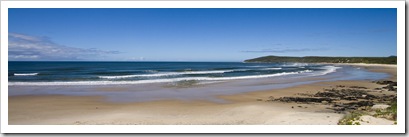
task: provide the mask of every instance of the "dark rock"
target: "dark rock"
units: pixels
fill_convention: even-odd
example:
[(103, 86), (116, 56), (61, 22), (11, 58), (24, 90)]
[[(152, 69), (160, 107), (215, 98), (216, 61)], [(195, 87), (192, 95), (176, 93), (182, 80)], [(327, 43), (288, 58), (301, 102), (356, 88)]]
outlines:
[(397, 82), (390, 81), (386, 80), (382, 81), (377, 81), (376, 84), (384, 85), (395, 84), (395, 87)]
[(366, 87), (354, 86), (350, 86), (350, 88), (361, 89), (368, 89)]
[(314, 97), (326, 97), (335, 99), (348, 100), (366, 99), (378, 98), (376, 96), (369, 94), (368, 93), (368, 92), (364, 90), (350, 89), (343, 89), (339, 90), (333, 89), (326, 89), (325, 92), (319, 92), (314, 95)]
[(398, 90), (394, 87), (397, 86), (397, 82), (389, 81), (378, 81), (375, 83), (382, 85), (388, 85), (382, 88), (384, 89), (388, 89), (388, 91), (396, 91)]
[(314, 102), (317, 103), (321, 103), (322, 101), (326, 101), (330, 103), (334, 100), (330, 98), (324, 98), (326, 97), (321, 98), (305, 97), (282, 97), (275, 100), (278, 101), (285, 102), (289, 102), (306, 103), (310, 103)]
[(356, 102), (353, 102), (347, 103), (344, 105), (351, 106), (361, 107), (366, 106), (372, 106), (375, 104), (371, 101), (360, 101)]
[(346, 86), (342, 85), (336, 85), (336, 87), (339, 87), (344, 88)]
[(352, 96), (348, 96), (343, 98), (345, 100), (353, 101), (358, 99), (357, 98), (357, 97)]

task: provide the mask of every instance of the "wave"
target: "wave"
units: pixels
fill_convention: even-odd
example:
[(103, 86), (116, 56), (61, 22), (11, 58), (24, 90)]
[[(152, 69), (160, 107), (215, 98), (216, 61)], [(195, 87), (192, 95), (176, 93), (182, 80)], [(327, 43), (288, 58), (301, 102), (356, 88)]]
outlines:
[(284, 64), (281, 66), (288, 67), (300, 67), (307, 66), (310, 64), (306, 63), (286, 63), (288, 64)]
[(265, 67), (267, 66), (246, 66), (244, 67), (253, 68)]
[(317, 75), (325, 75), (331, 73), (336, 72), (336, 70), (341, 68), (343, 67), (328, 66), (321, 66), (323, 67), (318, 67), (318, 69), (324, 69), (324, 70), (316, 74)]
[(180, 78), (158, 79), (150, 80), (128, 81), (86, 81), (64, 82), (9, 82), (9, 86), (45, 86), (64, 85), (109, 85), (138, 84), (159, 83), (173, 82), (190, 80), (207, 81), (218, 81), (235, 80), (250, 79), (261, 78), (265, 78), (282, 76), (299, 74), (304, 73), (312, 72), (312, 70), (303, 70), (305, 71), (291, 72), (286, 72), (273, 74), (263, 75), (244, 76), (230, 77), (186, 77)]
[(245, 76), (229, 77), (212, 78), (208, 80), (234, 80), (247, 79), (264, 78), (274, 77), (281, 76), (291, 75), (304, 73), (308, 72), (312, 72), (312, 70), (303, 70), (305, 71), (289, 72), (285, 72), (273, 74), (259, 75)]
[(158, 72), (157, 70), (143, 70), (143, 72), (153, 73)]
[(231, 72), (244, 71), (248, 71), (253, 69), (236, 69), (232, 71), (229, 72)]
[(283, 68), (279, 67), (281, 68), (265, 68), (261, 70), (281, 70)]
[(15, 73), (12, 75), (17, 76), (34, 76), (39, 74), (37, 73)]
[(236, 70), (218, 70), (216, 71), (195, 71), (177, 72), (160, 73), (152, 74), (146, 74), (134, 75), (130, 75), (112, 76), (98, 76), (99, 78), (106, 79), (122, 79), (126, 78), (143, 77), (157, 77), (170, 76), (181, 75), (198, 74), (215, 74), (219, 73), (232, 72)]

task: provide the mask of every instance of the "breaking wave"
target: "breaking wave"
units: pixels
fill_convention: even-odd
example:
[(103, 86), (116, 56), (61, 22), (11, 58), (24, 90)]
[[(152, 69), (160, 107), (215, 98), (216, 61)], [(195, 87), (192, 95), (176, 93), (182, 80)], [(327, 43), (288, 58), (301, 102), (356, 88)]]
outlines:
[(43, 86), (62, 85), (110, 85), (131, 84), (140, 84), (155, 83), (159, 83), (174, 82), (188, 80), (209, 81), (216, 81), (237, 80), (246, 79), (265, 78), (283, 76), (290, 75), (313, 72), (311, 71), (313, 70), (303, 70), (305, 71), (291, 72), (286, 72), (273, 74), (261, 75), (244, 76), (230, 77), (184, 77), (180, 78), (158, 79), (149, 80), (127, 81), (84, 81), (62, 82), (9, 82), (9, 86)]
[(12, 75), (17, 76), (34, 76), (39, 74), (37, 73), (15, 73)]

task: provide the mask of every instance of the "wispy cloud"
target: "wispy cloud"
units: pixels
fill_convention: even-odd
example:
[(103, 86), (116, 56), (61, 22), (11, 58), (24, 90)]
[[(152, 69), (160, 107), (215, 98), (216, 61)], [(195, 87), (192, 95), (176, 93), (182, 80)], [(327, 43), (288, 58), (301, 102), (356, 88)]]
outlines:
[(9, 33), (8, 37), (9, 41), (8, 46), (9, 46), (8, 51), (8, 56), (9, 60), (91, 60), (99, 58), (104, 56), (108, 54), (117, 54), (121, 52), (115, 51), (106, 51), (93, 48), (88, 49), (71, 47), (62, 45), (55, 43), (46, 37), (40, 37), (32, 36), (21, 34), (13, 33)]
[(241, 52), (257, 53), (283, 53), (300, 52), (316, 51), (320, 51), (327, 50), (326, 48), (269, 48), (269, 49), (253, 50), (249, 50), (243, 51)]

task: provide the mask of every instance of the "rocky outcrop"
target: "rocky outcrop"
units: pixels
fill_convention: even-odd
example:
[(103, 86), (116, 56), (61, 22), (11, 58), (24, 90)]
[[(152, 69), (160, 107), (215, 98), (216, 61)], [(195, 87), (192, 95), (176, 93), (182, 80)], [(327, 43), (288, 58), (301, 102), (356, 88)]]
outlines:
[[(275, 98), (271, 96), (267, 101), (291, 102), (309, 104), (315, 103), (328, 105), (328, 104), (333, 106), (330, 109), (334, 110), (339, 113), (344, 111), (357, 110), (364, 110), (373, 106), (377, 103), (382, 102), (387, 102), (396, 99), (396, 95), (391, 95), (387, 96), (386, 94), (375, 96), (369, 92), (374, 92), (365, 87), (359, 86), (352, 86), (348, 87), (341, 85), (337, 85), (336, 88), (328, 89), (323, 89), (323, 91), (318, 92), (314, 94), (299, 93), (294, 97), (285, 97)], [(375, 83), (382, 85), (387, 85), (389, 92), (392, 87), (395, 92), (396, 90), (396, 82), (390, 81), (376, 81)]]
[(332, 98), (324, 97), (316, 97), (318, 98), (310, 97), (282, 97), (277, 99), (271, 100), (269, 101), (275, 101), (288, 102), (305, 103), (322, 103), (324, 101), (331, 103), (333, 100)]
[(384, 81), (375, 81), (375, 83), (382, 85), (386, 85), (386, 86), (381, 88), (386, 89), (389, 91), (397, 91), (396, 85), (397, 87), (397, 82), (392, 81), (388, 81), (386, 80)]

